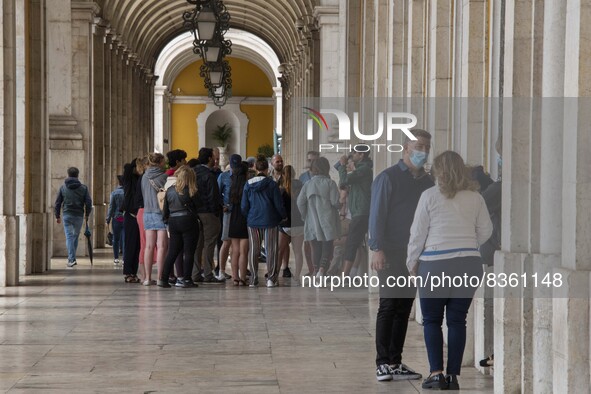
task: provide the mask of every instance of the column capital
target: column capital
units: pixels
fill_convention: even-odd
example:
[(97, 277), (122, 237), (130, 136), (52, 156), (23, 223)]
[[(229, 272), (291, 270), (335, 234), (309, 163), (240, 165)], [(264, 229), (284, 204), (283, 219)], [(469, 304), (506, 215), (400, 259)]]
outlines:
[(99, 5), (95, 2), (72, 1), (71, 6), (71, 10), (72, 20), (78, 20), (92, 22), (101, 9)]
[(336, 6), (318, 6), (314, 8), (314, 16), (317, 20), (319, 30), (324, 25), (339, 25), (339, 8)]
[(108, 28), (110, 27), (110, 23), (108, 21), (96, 16), (93, 18), (92, 25), (92, 33), (97, 36), (102, 37), (103, 39), (107, 36)]

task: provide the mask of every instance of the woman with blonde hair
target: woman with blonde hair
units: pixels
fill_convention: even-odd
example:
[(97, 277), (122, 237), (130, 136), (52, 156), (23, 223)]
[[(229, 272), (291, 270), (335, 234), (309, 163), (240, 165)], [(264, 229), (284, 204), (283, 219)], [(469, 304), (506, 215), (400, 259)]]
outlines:
[(176, 184), (167, 189), (163, 210), (163, 221), (167, 223), (170, 236), (170, 242), (166, 259), (162, 270), (159, 274), (158, 286), (167, 288), (171, 287), (168, 280), (174, 263), (180, 253), (184, 253), (183, 266), (183, 277), (179, 287), (187, 288), (196, 287), (192, 280), (193, 260), (197, 243), (199, 229), (197, 219), (197, 209), (200, 204), (196, 182), (195, 172), (189, 166), (183, 165), (176, 170)]
[[(466, 339), (466, 317), (476, 289), (471, 281), (464, 281), (458, 286), (458, 278), (481, 278), (483, 270), (479, 248), (492, 234), (492, 225), (484, 199), (478, 192), (478, 184), (472, 180), (469, 171), (460, 155), (452, 151), (445, 151), (434, 159), (432, 169), (437, 184), (422, 193), (415, 214), (408, 247), (407, 266), (411, 274), (418, 274), (425, 284), (419, 286), (420, 303), (423, 316), (424, 335), (430, 366), (430, 375), (422, 384), (422, 389), (438, 389), (459, 390), (458, 376), (461, 368)], [(442, 325), (444, 312), (448, 329), (448, 342), (447, 375), (443, 376), (443, 342)], [(451, 282), (431, 292), (427, 279), (442, 276), (452, 278)]]
[(150, 153), (148, 156), (148, 166), (145, 171), (141, 181), (141, 185), (144, 207), (144, 214), (143, 219), (146, 236), (146, 243), (144, 255), (144, 267), (145, 273), (143, 285), (148, 286), (157, 283), (151, 279), (154, 249), (157, 245), (157, 257), (158, 273), (161, 273), (168, 246), (168, 237), (165, 224), (162, 219), (162, 213), (158, 201), (157, 193), (163, 188), (166, 182), (167, 176), (164, 169), (166, 163), (163, 155), (159, 153)]

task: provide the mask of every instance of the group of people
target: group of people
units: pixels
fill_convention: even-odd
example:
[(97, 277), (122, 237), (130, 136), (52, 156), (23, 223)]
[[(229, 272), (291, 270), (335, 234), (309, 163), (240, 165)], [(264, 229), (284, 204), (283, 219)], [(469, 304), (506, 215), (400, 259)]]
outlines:
[[(295, 278), (299, 280), (305, 256), (310, 275), (325, 276), (333, 262), (335, 242), (342, 242), (342, 263), (339, 269), (346, 275), (350, 274), (368, 233), (368, 245), (372, 252), (371, 266), (378, 274), (381, 283), (387, 283), (387, 278), (414, 275), (424, 278), (445, 272), (451, 275), (482, 275), (481, 245), (490, 239), (493, 229), (486, 204), (472, 175), (459, 154), (449, 150), (434, 158), (431, 174), (424, 169), (430, 150), (431, 135), (427, 131), (415, 129), (413, 133), (416, 139), (406, 139), (401, 160), (373, 178), (373, 163), (365, 151), (342, 157), (334, 166), (339, 174), (339, 186), (330, 176), (330, 162), (315, 151), (308, 152), (308, 170), (297, 179), (293, 166), (284, 165), (281, 155), (274, 155), (270, 163), (263, 156), (245, 161), (237, 154), (230, 156), (229, 170), (222, 172), (217, 165), (216, 151), (202, 147), (197, 158), (186, 162), (186, 152), (178, 150), (167, 153), (168, 169), (163, 154), (153, 153), (125, 165), (119, 188), (112, 192), (107, 224), (112, 222), (114, 235), (125, 233), (123, 268), (126, 282), (165, 287), (194, 287), (199, 282), (219, 283), (232, 277), (234, 285), (255, 287), (259, 284), (258, 265), (264, 244), (267, 266), (266, 287), (276, 287), (282, 265), (286, 276), (292, 276), (288, 266), (291, 243), (295, 258)], [(476, 289), (445, 288), (435, 295), (419, 286), (425, 340), (431, 373), (421, 386), (426, 389), (459, 389), (458, 380), (466, 338), (466, 317)], [(409, 317), (418, 287), (410, 283), (404, 288), (381, 286), (376, 326), (376, 375), (378, 380), (419, 379), (423, 376), (401, 362)], [(68, 267), (74, 266), (76, 241), (70, 236), (83, 220), (78, 217), (90, 214), (91, 204), (87, 188), (77, 180), (77, 170), (71, 168), (56, 200), (56, 219), (60, 220), (61, 203), (68, 248)], [(444, 375), (442, 325), (444, 313), (448, 324), (447, 371)], [(230, 252), (232, 275), (225, 274), (225, 265)], [(158, 281), (152, 280), (152, 262), (156, 260)], [(118, 248), (113, 241), (115, 263), (118, 263)], [(217, 269), (214, 257), (216, 246), (218, 250)], [(343, 223), (348, 227), (343, 238)]]

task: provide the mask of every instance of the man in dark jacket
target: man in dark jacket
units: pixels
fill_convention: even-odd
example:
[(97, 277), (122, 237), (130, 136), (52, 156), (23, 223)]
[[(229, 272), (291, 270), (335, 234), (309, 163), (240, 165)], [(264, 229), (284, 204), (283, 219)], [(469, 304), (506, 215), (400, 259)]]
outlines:
[(197, 211), (200, 222), (199, 235), (199, 241), (197, 247), (192, 278), (194, 282), (222, 283), (213, 274), (214, 266), (214, 253), (221, 227), (220, 216), (222, 208), (222, 203), (216, 176), (213, 171), (215, 163), (213, 149), (204, 147), (200, 149), (198, 158), (199, 164), (193, 168), (196, 174), (198, 191), (202, 204)]
[(409, 276), (406, 265), (407, 249), (414, 214), (422, 192), (433, 186), (434, 182), (423, 169), (430, 151), (431, 136), (426, 130), (412, 130), (417, 141), (407, 139), (404, 144), (403, 157), (399, 162), (380, 173), (373, 182), (371, 190), (371, 198), (369, 220), (369, 247), (373, 251), (371, 267), (378, 272), (381, 285), (379, 289), (380, 296), (376, 324), (376, 376), (379, 381), (421, 379), (421, 375), (402, 363), (402, 357), (409, 317), (416, 294), (416, 287), (387, 287), (387, 277)]
[[(63, 216), (64, 229), (66, 238), (66, 244), (68, 252), (68, 258), (67, 267), (71, 268), (77, 265), (76, 258), (76, 254), (80, 232), (84, 219), (88, 220), (92, 207), (92, 201), (86, 185), (81, 184), (78, 178), (79, 170), (75, 167), (70, 167), (67, 172), (68, 176), (58, 192), (54, 207), (54, 211), (57, 223), (60, 224)], [(60, 213), (63, 209), (61, 218)]]
[(258, 256), (260, 252), (261, 238), (264, 234), (265, 245), (267, 252), (267, 268), (268, 272), (267, 287), (275, 287), (279, 284), (277, 280), (281, 264), (278, 259), (278, 225), (287, 216), (278, 185), (268, 175), (268, 161), (263, 156), (257, 160), (255, 167), (258, 173), (255, 177), (249, 180), (245, 186), (241, 203), (241, 209), (243, 214), (247, 219), (249, 238), (249, 268), (251, 272), (250, 287), (258, 286)]
[(342, 156), (336, 167), (339, 172), (340, 186), (347, 185), (349, 189), (348, 205), (351, 213), (351, 220), (343, 255), (344, 263), (343, 272), (345, 276), (349, 275), (357, 254), (357, 250), (364, 240), (368, 229), (369, 212), (371, 193), (371, 186), (373, 178), (373, 165), (369, 157), (369, 152), (355, 152), (352, 156), (352, 165), (348, 165), (346, 156)]

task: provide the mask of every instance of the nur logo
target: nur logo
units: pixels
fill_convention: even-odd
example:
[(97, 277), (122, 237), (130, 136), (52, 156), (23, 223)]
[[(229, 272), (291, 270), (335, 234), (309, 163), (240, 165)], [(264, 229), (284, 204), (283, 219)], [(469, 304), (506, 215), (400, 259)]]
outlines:
[[(417, 139), (409, 130), (418, 124), (416, 116), (410, 113), (398, 112), (378, 113), (378, 130), (371, 134), (366, 134), (359, 130), (359, 112), (353, 112), (353, 132), (358, 139), (364, 141), (374, 141), (380, 138), (384, 131), (384, 125), (388, 142), (393, 139), (393, 130), (401, 130), (409, 139), (416, 141)], [(351, 121), (348, 115), (344, 111), (333, 109), (320, 109), (320, 111), (307, 107), (302, 107), (304, 110), (304, 114), (308, 115), (307, 124), (307, 139), (312, 141), (314, 124), (315, 122), (321, 130), (329, 130), (328, 124), (322, 113), (335, 115), (338, 121), (339, 136), (339, 140), (351, 140)], [(398, 119), (404, 119), (409, 120), (405, 123), (399, 123)]]
[(309, 116), (308, 123), (308, 139), (311, 140), (311, 130), (313, 127), (313, 123), (311, 128), (310, 125), (313, 121), (317, 123), (318, 127), (322, 130), (322, 129), (329, 130), (329, 128), (325, 118), (320, 112), (308, 107), (303, 107), (304, 111), (303, 113)]

